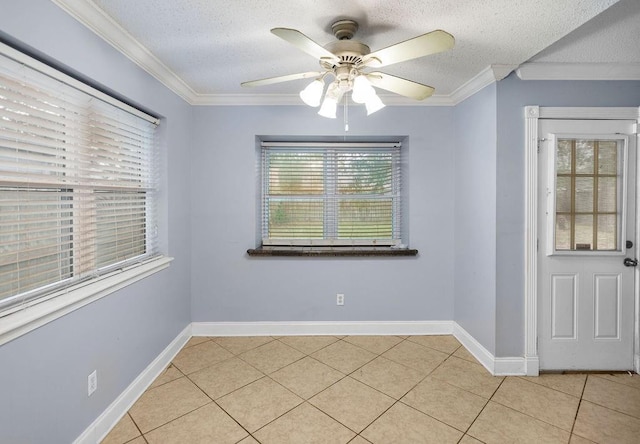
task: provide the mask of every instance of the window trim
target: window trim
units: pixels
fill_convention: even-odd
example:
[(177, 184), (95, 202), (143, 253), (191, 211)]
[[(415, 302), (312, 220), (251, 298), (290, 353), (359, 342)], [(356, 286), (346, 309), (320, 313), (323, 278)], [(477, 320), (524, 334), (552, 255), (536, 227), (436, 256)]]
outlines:
[[(158, 254), (153, 256), (147, 256), (104, 267), (105, 272), (97, 276), (76, 282), (68, 286), (55, 288), (42, 297), (20, 305), (17, 310), (5, 310), (0, 318), (0, 346), (89, 304), (113, 293), (142, 279), (168, 268), (173, 258)], [(47, 76), (123, 110), (154, 125), (158, 125), (160, 121), (158, 118), (98, 89), (90, 84), (73, 77), (62, 69), (47, 64), (7, 44), (0, 42), (0, 55), (26, 66)], [(146, 191), (157, 198), (157, 189), (150, 189)]]
[(8, 315), (0, 319), (0, 346), (55, 320), (104, 297), (112, 293), (169, 267), (173, 257), (159, 256), (112, 272), (53, 293), (45, 300)]
[[(358, 239), (289, 239), (283, 242), (279, 240), (273, 241), (264, 237), (264, 201), (266, 173), (263, 156), (265, 149), (274, 148), (293, 148), (308, 149), (318, 148), (330, 151), (334, 150), (360, 148), (380, 148), (399, 149), (396, 168), (401, 175), (405, 168), (402, 164), (406, 148), (402, 148), (404, 144), (403, 137), (396, 137), (374, 140), (360, 139), (349, 141), (337, 141), (320, 138), (321, 140), (310, 139), (298, 140), (289, 138), (279, 139), (270, 137), (265, 140), (258, 136), (257, 141), (258, 167), (257, 196), (257, 211), (259, 215), (257, 222), (257, 248), (246, 250), (250, 256), (298, 256), (302, 255), (321, 256), (364, 256), (386, 255), (399, 256), (398, 252), (408, 250), (410, 255), (416, 255), (418, 250), (411, 250), (403, 243), (406, 230), (401, 221), (394, 232), (398, 234), (397, 239), (380, 239), (376, 240)], [(394, 212), (393, 216), (394, 224), (405, 217), (405, 211), (402, 207), (407, 204), (408, 199), (402, 186), (394, 181), (394, 190), (397, 189), (398, 196), (393, 199)]]
[[(626, 232), (627, 219), (628, 167), (628, 149), (629, 143), (628, 136), (624, 135), (598, 134), (588, 134), (560, 133), (552, 134), (550, 139), (553, 149), (549, 150), (547, 162), (550, 166), (547, 181), (548, 188), (553, 191), (550, 196), (549, 203), (549, 217), (547, 221), (547, 232), (554, 234), (547, 239), (546, 256), (582, 256), (586, 257), (595, 256), (624, 256), (628, 253), (620, 234)], [(558, 250), (555, 243), (557, 214), (556, 207), (556, 191), (557, 173), (556, 168), (557, 146), (559, 139), (582, 139), (616, 141), (619, 145), (620, 153), (619, 180), (621, 180), (620, 189), (620, 210), (618, 214), (617, 240), (618, 246), (615, 250)]]

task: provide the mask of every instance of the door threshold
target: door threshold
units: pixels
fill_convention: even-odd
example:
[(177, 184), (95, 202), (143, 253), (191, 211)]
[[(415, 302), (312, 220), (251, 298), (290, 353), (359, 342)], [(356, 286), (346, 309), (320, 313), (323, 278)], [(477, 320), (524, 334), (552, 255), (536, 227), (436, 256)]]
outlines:
[(540, 370), (539, 373), (540, 375), (547, 374), (560, 374), (564, 375), (579, 374), (626, 374), (631, 375), (638, 374), (631, 370)]

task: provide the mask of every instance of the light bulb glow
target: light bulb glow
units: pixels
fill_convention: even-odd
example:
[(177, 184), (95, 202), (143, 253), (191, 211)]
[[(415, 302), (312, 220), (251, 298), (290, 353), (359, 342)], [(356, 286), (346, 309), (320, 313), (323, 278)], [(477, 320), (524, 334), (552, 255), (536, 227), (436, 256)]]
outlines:
[(320, 109), (318, 114), (324, 117), (331, 118), (336, 118), (337, 106), (341, 99), (343, 94), (339, 87), (338, 82), (334, 82), (329, 85)]
[(326, 96), (319, 111), (318, 110), (318, 114), (324, 117), (331, 118), (336, 118), (337, 103), (334, 99)]
[(375, 91), (371, 85), (369, 81), (365, 75), (359, 75), (354, 79), (353, 86), (352, 98), (354, 102), (361, 104), (367, 102), (371, 97), (376, 95)]
[(324, 89), (324, 81), (321, 79), (316, 79), (309, 84), (306, 88), (299, 93), (300, 96), (304, 103), (310, 106), (315, 107), (319, 107), (322, 96), (322, 93)]
[(381, 100), (375, 93), (374, 95), (369, 98), (365, 104), (367, 112), (367, 115), (370, 115), (379, 110), (385, 107), (384, 103)]

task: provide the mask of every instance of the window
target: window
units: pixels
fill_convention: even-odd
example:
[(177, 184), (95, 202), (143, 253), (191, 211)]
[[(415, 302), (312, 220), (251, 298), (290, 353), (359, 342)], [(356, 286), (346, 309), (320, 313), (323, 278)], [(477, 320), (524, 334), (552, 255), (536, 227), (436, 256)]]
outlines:
[(156, 255), (155, 227), (154, 136), (157, 120), (92, 88), (34, 61), (35, 70), (15, 60), (16, 51), (0, 56), (0, 317), (45, 299), (56, 291)]
[(555, 166), (556, 176), (555, 251), (615, 251), (621, 249), (619, 236), (622, 222), (622, 211), (623, 179), (622, 175), (623, 155), (621, 140), (607, 140), (564, 138), (557, 139)]
[(267, 246), (398, 246), (401, 242), (401, 143), (288, 143), (262, 142), (262, 245)]

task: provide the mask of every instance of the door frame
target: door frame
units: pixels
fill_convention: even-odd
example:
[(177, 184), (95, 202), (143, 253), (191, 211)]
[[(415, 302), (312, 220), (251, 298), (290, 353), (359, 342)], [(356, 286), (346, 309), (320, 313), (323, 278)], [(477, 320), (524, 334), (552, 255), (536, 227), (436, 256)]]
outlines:
[[(537, 343), (538, 335), (538, 273), (537, 269), (538, 251), (538, 153), (540, 141), (538, 131), (539, 119), (614, 120), (634, 120), (636, 124), (636, 149), (640, 151), (640, 135), (638, 135), (638, 124), (640, 124), (640, 107), (553, 107), (525, 106), (525, 254), (525, 349), (524, 360), (526, 375), (537, 376), (539, 372), (539, 360)], [(636, 267), (634, 294), (635, 309), (634, 318), (634, 370), (640, 374), (640, 271)], [(636, 235), (635, 244), (640, 247), (640, 210), (640, 154), (636, 158)]]

